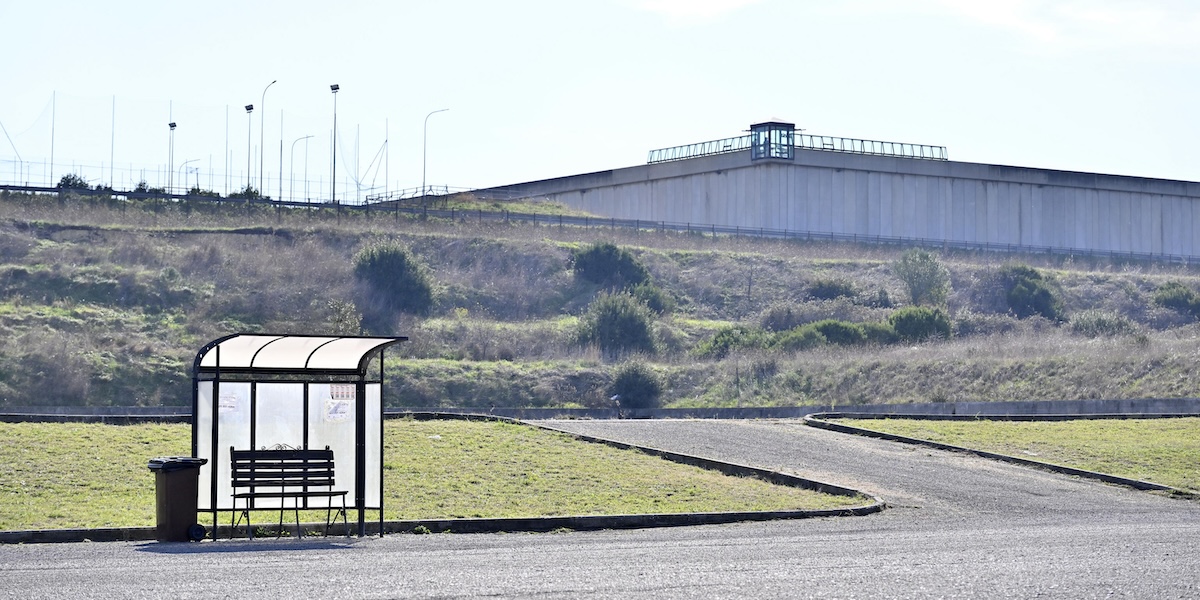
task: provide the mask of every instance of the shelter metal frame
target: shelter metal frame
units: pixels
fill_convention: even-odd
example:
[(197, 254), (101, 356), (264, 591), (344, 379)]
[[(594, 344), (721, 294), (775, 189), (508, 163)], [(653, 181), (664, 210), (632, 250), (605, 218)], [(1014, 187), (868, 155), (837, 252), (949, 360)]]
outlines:
[[(292, 397), (296, 395), (292, 386), (300, 386), (302, 401), (294, 408), (277, 400), (263, 410), (278, 410), (284, 404), (289, 414), (267, 414), (273, 422), (286, 421), (293, 427), (299, 422), (302, 447), (308, 448), (311, 431), (323, 411), (311, 409), (317, 399), (310, 395), (314, 386), (326, 386), (332, 396), (336, 385), (344, 397), (328, 405), (340, 411), (333, 426), (345, 437), (350, 415), (353, 419), (353, 468), (353, 509), (357, 509), (359, 537), (365, 535), (365, 510), (378, 510), (381, 537), (383, 533), (383, 407), (384, 355), (387, 348), (409, 338), (400, 336), (337, 336), (237, 333), (207, 343), (197, 354), (193, 366), (193, 400), (192, 455), (207, 459), (198, 501), (201, 512), (212, 512), (215, 533), (220, 513), (234, 509), (222, 506), (225, 500), (217, 491), (223, 487), (219, 475), (228, 468), (228, 450), (222, 455), (222, 419), (227, 411), (244, 409), (250, 448), (276, 440), (259, 438), (259, 386), (285, 387)], [(221, 390), (222, 382), (243, 391), (248, 383), (248, 396), (240, 407), (226, 406)], [(371, 473), (378, 482), (377, 503), (368, 503), (367, 462), (378, 464), (378, 473)], [(378, 359), (378, 377), (369, 372), (376, 355)], [(377, 447), (368, 449), (369, 437), (377, 437)], [(379, 424), (377, 432), (368, 432), (368, 422)], [(368, 408), (377, 404), (377, 414), (368, 415)], [(306, 503), (298, 508), (323, 508)], [(353, 394), (344, 393), (353, 387)]]

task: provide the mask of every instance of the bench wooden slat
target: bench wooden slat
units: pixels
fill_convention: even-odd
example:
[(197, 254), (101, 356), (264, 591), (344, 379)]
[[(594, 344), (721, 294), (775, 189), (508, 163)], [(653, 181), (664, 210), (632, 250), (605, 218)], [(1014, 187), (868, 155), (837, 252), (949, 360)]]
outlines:
[(243, 480), (251, 482), (258, 480), (271, 479), (311, 480), (320, 479), (329, 479), (334, 477), (334, 471), (328, 468), (298, 471), (264, 470), (250, 469), (236, 470), (232, 473), (232, 477), (236, 480)]
[(286, 498), (309, 497), (334, 497), (347, 495), (348, 491), (335, 491), (326, 491), (282, 492), (250, 492), (234, 494), (233, 498), (239, 498), (243, 499), (250, 498)]

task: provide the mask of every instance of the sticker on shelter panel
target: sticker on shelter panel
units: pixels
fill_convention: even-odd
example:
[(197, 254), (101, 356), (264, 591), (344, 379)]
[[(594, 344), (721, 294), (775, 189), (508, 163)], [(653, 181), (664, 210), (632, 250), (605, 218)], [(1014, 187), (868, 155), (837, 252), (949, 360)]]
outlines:
[(326, 401), (325, 420), (328, 422), (342, 422), (350, 419), (353, 413), (353, 401), (355, 397), (355, 385), (333, 384), (330, 387), (330, 398)]
[(239, 412), (243, 403), (242, 399), (237, 394), (222, 394), (219, 399), (219, 413), (224, 414)]

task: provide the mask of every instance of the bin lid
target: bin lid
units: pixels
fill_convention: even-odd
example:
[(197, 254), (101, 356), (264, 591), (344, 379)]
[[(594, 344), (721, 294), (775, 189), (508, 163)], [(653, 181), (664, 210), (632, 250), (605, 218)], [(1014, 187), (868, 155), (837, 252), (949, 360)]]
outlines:
[(149, 460), (148, 468), (152, 470), (171, 471), (193, 468), (197, 469), (208, 462), (206, 458), (187, 457), (157, 457)]

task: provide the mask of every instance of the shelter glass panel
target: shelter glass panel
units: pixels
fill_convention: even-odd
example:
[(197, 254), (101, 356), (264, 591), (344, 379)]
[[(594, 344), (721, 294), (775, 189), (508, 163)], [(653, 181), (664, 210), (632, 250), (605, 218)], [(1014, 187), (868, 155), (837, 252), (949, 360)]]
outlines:
[(381, 492), (382, 484), (381, 476), (382, 468), (382, 425), (381, 384), (366, 384), (365, 388), (366, 414), (367, 420), (365, 442), (366, 450), (365, 471), (366, 485), (364, 502), (367, 508), (380, 508), (382, 504)]
[[(356, 428), (355, 383), (313, 383), (309, 384), (308, 427), (309, 447), (319, 449), (328, 446), (333, 450), (335, 469), (335, 490), (348, 490), (353, 498), (356, 467), (355, 444)], [(309, 506), (327, 507), (327, 500), (315, 498), (310, 500)]]

